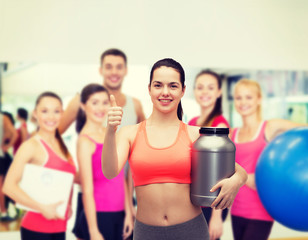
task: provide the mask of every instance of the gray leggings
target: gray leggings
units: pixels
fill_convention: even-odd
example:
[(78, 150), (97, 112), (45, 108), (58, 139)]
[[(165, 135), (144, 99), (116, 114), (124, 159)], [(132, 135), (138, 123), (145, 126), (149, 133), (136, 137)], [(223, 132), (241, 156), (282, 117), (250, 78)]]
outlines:
[(205, 219), (202, 213), (200, 215), (186, 222), (174, 225), (168, 226), (155, 226), (147, 225), (136, 220), (135, 224), (134, 233), (134, 240), (181, 240), (209, 240), (209, 236), (208, 227)]

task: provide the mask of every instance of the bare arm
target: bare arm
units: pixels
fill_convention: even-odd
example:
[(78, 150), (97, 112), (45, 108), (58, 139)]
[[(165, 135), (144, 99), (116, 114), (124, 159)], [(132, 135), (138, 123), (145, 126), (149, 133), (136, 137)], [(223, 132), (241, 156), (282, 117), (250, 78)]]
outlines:
[(22, 144), (16, 153), (16, 154), (7, 174), (2, 191), (17, 202), (23, 205), (42, 213), (46, 219), (55, 219), (60, 218), (57, 213), (56, 209), (61, 202), (53, 204), (47, 205), (42, 204), (34, 200), (19, 187), (19, 183), (22, 177), (23, 171), (26, 163), (30, 163), (33, 158), (35, 153), (38, 146), (33, 141), (29, 140)]
[(76, 94), (69, 103), (63, 114), (63, 115), (62, 119), (58, 128), (61, 135), (62, 134), (63, 134), (75, 120), (76, 119), (80, 104), (80, 95), (78, 94)]
[(213, 240), (219, 239), (222, 235), (223, 231), (223, 223), (222, 214), (222, 210), (218, 209), (212, 209), (212, 214), (209, 223), (209, 229), (210, 239)]
[(7, 116), (3, 115), (3, 126), (4, 132), (3, 139), (9, 139), (9, 142), (5, 144), (2, 143), (2, 146), (1, 146), (4, 152), (7, 152), (9, 148), (13, 146), (17, 138), (17, 132), (14, 126), (11, 122), (9, 118)]
[(235, 172), (230, 178), (224, 179), (220, 181), (214, 186), (212, 187), (211, 192), (213, 192), (220, 188), (221, 188), (220, 193), (212, 204), (211, 206), (212, 208), (221, 209), (227, 208), (231, 206), (237, 193), (242, 186), (246, 183), (247, 179), (247, 174), (246, 172), (239, 164), (235, 163)]
[(22, 126), (21, 129), (20, 133), (21, 131), (21, 143), (22, 143), (28, 139), (29, 135), (27, 128), (24, 126)]
[(125, 186), (125, 217), (124, 222), (123, 237), (124, 239), (128, 238), (131, 234), (133, 230), (133, 218), (131, 204), (132, 197), (131, 199), (131, 194), (129, 194), (129, 190), (127, 182), (125, 180), (124, 188)]
[(268, 141), (272, 141), (276, 136), (284, 132), (293, 128), (304, 126), (308, 126), (307, 124), (301, 124), (293, 122), (288, 120), (280, 119), (271, 119), (273, 120), (268, 120), (265, 130), (265, 135)]
[(97, 224), (96, 209), (93, 190), (94, 190), (93, 183), (92, 160), (92, 155), (95, 149), (94, 144), (84, 137), (80, 136), (77, 142), (77, 160), (79, 165), (81, 181), (82, 191), (82, 196), (85, 213), (89, 228), (89, 233), (92, 239), (104, 239), (100, 232)]
[(128, 137), (127, 127), (122, 127), (118, 133), (116, 133), (117, 127), (120, 125), (122, 117), (122, 108), (116, 106), (115, 97), (112, 95), (110, 96), (111, 106), (108, 112), (108, 116), (107, 127), (104, 141), (104, 145), (102, 153), (102, 170), (105, 176), (110, 179), (116, 177), (124, 166), (125, 163), (128, 158), (129, 151), (130, 149), (130, 145)]
[(129, 166), (127, 173), (127, 176), (126, 181), (129, 197), (130, 200), (129, 201), (131, 208), (131, 210), (133, 217), (136, 217), (136, 210), (133, 204), (133, 198), (134, 188), (131, 169)]
[(256, 174), (248, 174), (248, 178), (246, 184), (248, 187), (254, 190), (256, 190), (255, 175)]

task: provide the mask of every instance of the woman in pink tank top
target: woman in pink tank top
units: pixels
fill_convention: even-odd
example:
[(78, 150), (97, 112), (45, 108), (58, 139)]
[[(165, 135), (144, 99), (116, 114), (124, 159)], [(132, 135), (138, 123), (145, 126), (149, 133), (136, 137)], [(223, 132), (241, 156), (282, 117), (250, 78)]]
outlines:
[[(106, 130), (102, 158), (102, 168), (105, 176), (111, 179), (117, 176), (122, 171), (128, 156), (135, 185), (138, 206), (134, 228), (134, 240), (141, 240), (168, 240), (172, 239), (183, 240), (209, 240), (209, 234), (206, 223), (200, 207), (193, 205), (190, 199), (190, 187), (191, 145), (199, 136), (199, 127), (188, 126), (182, 122), (182, 111), (181, 100), (185, 92), (185, 75), (184, 70), (178, 62), (169, 58), (157, 61), (152, 68), (150, 74), (150, 81), (147, 89), (153, 104), (152, 112), (149, 118), (140, 124), (122, 127), (117, 133), (117, 128), (121, 124), (122, 116), (122, 108), (117, 106), (115, 96), (110, 96), (111, 106), (108, 113), (108, 122)], [(213, 191), (221, 187), (220, 194), (211, 206), (222, 209), (230, 206), (238, 190), (246, 180), (248, 174), (236, 163), (236, 172), (231, 178), (222, 180), (213, 187)], [(178, 146), (180, 151), (174, 152)]]
[[(216, 127), (229, 128), (229, 124), (222, 114), (222, 89), (221, 91), (222, 83), (222, 77), (217, 73), (213, 71), (209, 70), (203, 70), (195, 77), (194, 88), (194, 95), (197, 102), (200, 106), (201, 115), (193, 118), (188, 122), (188, 125), (196, 126), (209, 127)], [(228, 213), (228, 209), (220, 210), (213, 209), (208, 207), (203, 207), (202, 210), (205, 217), (208, 223), (209, 227), (209, 232), (211, 239), (219, 240), (222, 235), (223, 231), (223, 222), (226, 218)]]
[[(64, 217), (57, 214), (57, 209), (61, 202), (50, 204), (46, 204), (38, 202), (32, 198), (19, 187), (19, 183), (22, 177), (24, 168), (26, 164), (33, 164), (61, 171), (75, 175), (76, 169), (69, 153), (57, 129), (62, 116), (62, 102), (57, 94), (50, 92), (44, 92), (37, 99), (34, 113), (40, 128), (35, 135), (23, 143), (17, 151), (4, 183), (3, 191), (9, 196), (17, 202), (35, 211), (28, 211), (23, 218), (21, 225), (21, 240), (43, 239), (41, 240), (50, 239), (65, 240), (65, 234), (67, 221), (71, 214), (70, 201)], [(69, 193), (72, 195), (72, 188)]]
[(82, 197), (84, 209), (78, 217), (74, 233), (78, 238), (86, 240), (94, 239), (99, 240), (121, 240), (130, 236), (133, 228), (133, 219), (130, 206), (128, 203), (128, 196), (126, 192), (124, 173), (123, 169), (118, 176), (112, 179), (107, 179), (101, 170), (101, 157), (106, 129), (103, 125), (108, 109), (110, 105), (108, 91), (102, 85), (96, 84), (89, 84), (83, 88), (80, 98), (81, 104), (77, 117), (76, 129), (79, 134), (77, 145), (77, 158), (81, 175)]
[(236, 110), (241, 116), (243, 124), (240, 128), (235, 128), (231, 137), (236, 146), (236, 162), (244, 168), (248, 174), (248, 179), (245, 185), (239, 191), (235, 199), (231, 209), (233, 234), (235, 240), (265, 240), (269, 237), (273, 223), (273, 219), (264, 208), (258, 196), (255, 183), (255, 169), (258, 158), (267, 144), (271, 140), (280, 133), (300, 125), (287, 120), (279, 119), (264, 121), (262, 119), (261, 105), (262, 101), (261, 86), (255, 81), (243, 79), (236, 83), (234, 91), (234, 102)]

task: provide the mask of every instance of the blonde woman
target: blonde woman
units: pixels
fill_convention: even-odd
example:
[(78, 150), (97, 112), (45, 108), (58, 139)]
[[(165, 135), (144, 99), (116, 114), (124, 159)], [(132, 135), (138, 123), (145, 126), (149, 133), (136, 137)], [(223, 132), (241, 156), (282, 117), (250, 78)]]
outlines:
[(267, 240), (270, 234), (274, 220), (267, 212), (263, 206), (258, 196), (255, 183), (255, 170), (257, 161), (265, 146), (276, 136), (280, 133), (301, 125), (290, 121), (281, 119), (263, 120), (261, 107), (262, 103), (262, 97), (261, 88), (258, 82), (246, 79), (243, 79), (236, 83), (234, 91), (234, 102), (236, 111), (241, 115), (243, 125), (233, 130), (232, 139), (236, 146), (236, 162), (244, 168), (248, 174), (248, 179), (245, 185), (239, 191), (235, 199), (231, 209), (233, 234), (235, 240)]

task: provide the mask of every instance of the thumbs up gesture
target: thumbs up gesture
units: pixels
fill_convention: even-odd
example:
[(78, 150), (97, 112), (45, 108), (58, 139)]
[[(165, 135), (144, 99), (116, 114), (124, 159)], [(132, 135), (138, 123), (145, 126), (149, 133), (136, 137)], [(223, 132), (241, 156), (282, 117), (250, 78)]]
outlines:
[(118, 106), (117, 106), (115, 97), (113, 96), (115, 95), (110, 95), (110, 105), (111, 105), (108, 112), (108, 120), (107, 125), (113, 129), (115, 132), (117, 129), (117, 128), (121, 123), (123, 112), (122, 108)]

